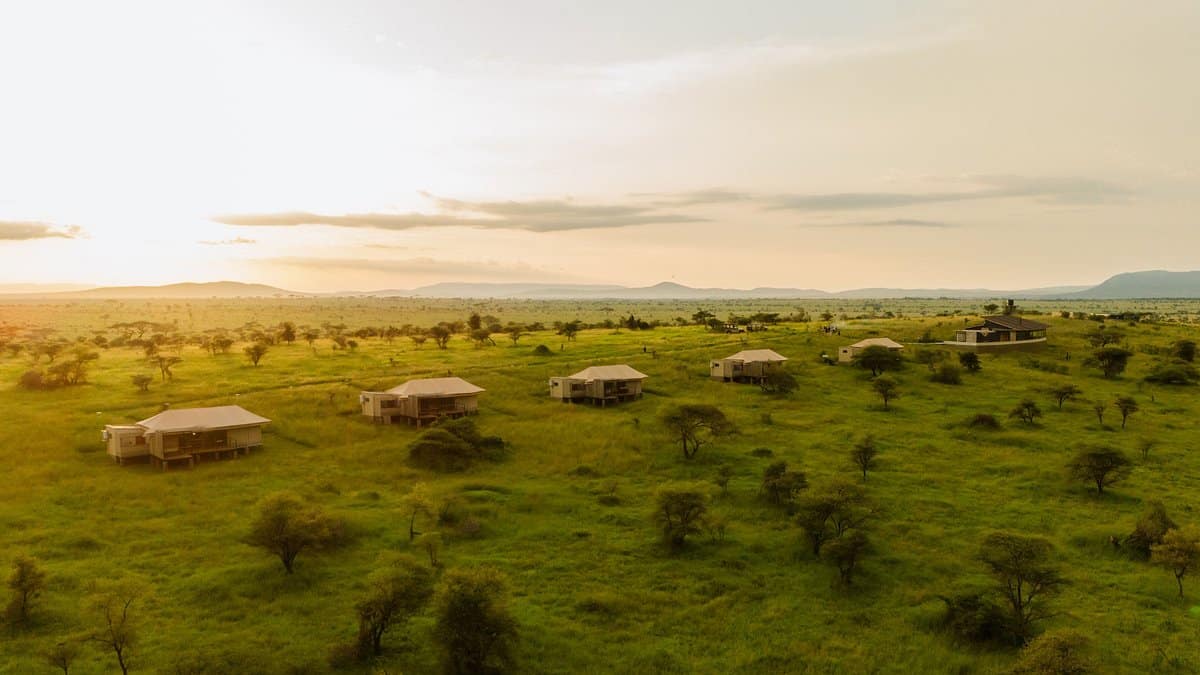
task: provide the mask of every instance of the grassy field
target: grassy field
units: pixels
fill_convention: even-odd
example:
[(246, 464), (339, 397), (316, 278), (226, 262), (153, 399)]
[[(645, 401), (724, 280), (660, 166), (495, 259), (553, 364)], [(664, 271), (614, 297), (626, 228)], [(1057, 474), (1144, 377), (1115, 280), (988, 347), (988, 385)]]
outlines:
[[(1092, 321), (1039, 317), (1051, 324), (1049, 345), (1035, 353), (982, 356), (983, 368), (956, 387), (930, 382), (925, 367), (912, 362), (896, 375), (904, 395), (884, 412), (861, 369), (823, 366), (818, 355), (863, 337), (886, 335), (910, 343), (926, 332), (948, 339), (978, 304), (932, 301), (711, 303), (717, 312), (794, 311), (845, 313), (842, 336), (825, 336), (814, 323), (783, 324), (750, 336), (715, 334), (691, 325), (640, 331), (585, 330), (571, 343), (548, 331), (483, 349), (458, 336), (447, 350), (369, 338), (355, 351), (331, 350), (329, 340), (274, 347), (255, 368), (235, 349), (218, 357), (184, 346), (174, 380), (138, 393), (130, 376), (156, 371), (135, 348), (102, 349), (85, 385), (32, 392), (14, 386), (31, 359), (0, 352), (0, 565), (25, 552), (41, 559), (50, 577), (33, 625), (0, 639), (0, 672), (51, 672), (36, 655), (64, 637), (90, 629), (79, 608), (90, 581), (136, 574), (154, 590), (135, 610), (141, 639), (132, 652), (137, 672), (184, 672), (203, 655), (217, 672), (325, 672), (328, 649), (356, 631), (353, 606), (381, 555), (410, 548), (400, 500), (416, 481), (425, 481), (440, 500), (457, 500), (483, 526), (476, 535), (445, 531), (445, 566), (495, 565), (510, 577), (521, 635), (519, 658), (522, 672), (693, 672), (716, 673), (1004, 672), (1017, 653), (962, 646), (938, 628), (943, 595), (991, 583), (975, 554), (987, 532), (1009, 530), (1049, 538), (1070, 585), (1054, 603), (1061, 614), (1045, 623), (1091, 635), (1090, 655), (1108, 672), (1196, 672), (1200, 667), (1200, 581), (1180, 600), (1171, 574), (1112, 549), (1108, 536), (1128, 534), (1147, 499), (1161, 499), (1179, 524), (1199, 523), (1200, 458), (1193, 453), (1200, 405), (1196, 388), (1144, 384), (1141, 379), (1162, 358), (1145, 352), (1191, 336), (1199, 303), (1142, 303), (1178, 321), (1123, 326), (1135, 354), (1125, 375), (1109, 381), (1083, 366)], [(609, 314), (597, 303), (344, 300), (18, 304), (0, 306), (0, 326), (54, 329), (68, 338), (138, 318), (177, 324), (185, 332), (257, 322), (425, 325), (479, 311), (509, 321), (600, 320)], [(507, 459), (451, 476), (408, 467), (405, 447), (419, 432), (404, 426), (376, 426), (358, 415), (357, 392), (449, 372), (486, 388), (477, 424), (510, 443)], [(846, 453), (867, 431), (879, 438), (880, 465), (865, 484), (882, 511), (869, 530), (874, 545), (852, 587), (839, 585), (832, 567), (809, 556), (793, 519), (758, 495), (762, 471), (778, 458), (805, 472), (811, 485), (857, 476)], [(143, 465), (118, 467), (104, 454), (100, 428), (150, 417), (166, 401), (174, 408), (235, 403), (271, 419), (262, 453), (165, 473)], [(293, 490), (348, 521), (353, 537), (342, 549), (299, 557), (296, 574), (284, 575), (278, 560), (243, 543), (257, 500), (274, 490)], [(711, 481), (726, 463), (736, 472), (725, 496), (714, 487), (710, 509), (730, 522), (724, 541), (698, 537), (680, 554), (667, 553), (650, 518), (655, 488), (671, 480)], [(608, 409), (565, 405), (548, 398), (547, 378), (602, 363), (627, 363), (650, 375), (643, 400)], [(787, 398), (707, 378), (708, 359), (759, 346), (783, 352), (801, 387)], [(656, 418), (663, 408), (682, 401), (717, 404), (739, 429), (686, 461)], [(1136, 457), (1132, 476), (1101, 496), (1066, 477), (1064, 466), (1078, 445), (1111, 444)], [(438, 664), (426, 617), (391, 639), (383, 665), (391, 672), (434, 672)], [(1065, 381), (1077, 384), (1089, 401), (1133, 395), (1141, 406), (1124, 431), (1111, 407), (1103, 427), (1083, 399), (1058, 409), (1046, 390)], [(976, 413), (1006, 414), (1025, 396), (1036, 399), (1046, 415), (1033, 427), (1008, 419), (1000, 431), (972, 432), (962, 422)], [(695, 311), (694, 303), (622, 303), (615, 311), (666, 321)], [(113, 656), (88, 646), (72, 673), (113, 673)], [(1107, 310), (1103, 303), (1045, 303), (1044, 310)], [(1135, 452), (1143, 439), (1157, 442), (1147, 460)], [(1032, 367), (1031, 357), (1068, 374)], [(534, 356), (537, 344), (550, 346), (552, 356)], [(750, 454), (756, 448), (771, 448), (774, 459)]]

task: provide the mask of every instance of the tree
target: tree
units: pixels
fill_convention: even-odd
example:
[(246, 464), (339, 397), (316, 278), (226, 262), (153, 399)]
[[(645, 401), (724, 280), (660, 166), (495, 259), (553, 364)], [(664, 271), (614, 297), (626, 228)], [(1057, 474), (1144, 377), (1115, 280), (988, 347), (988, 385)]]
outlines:
[(5, 618), (10, 624), (21, 625), (27, 624), (34, 601), (39, 597), (46, 586), (46, 575), (36, 559), (25, 555), (17, 555), (12, 564), (12, 571), (7, 581), (7, 585), (13, 595), (5, 609)]
[(979, 557), (997, 582), (997, 589), (1007, 603), (1013, 632), (1018, 638), (1027, 639), (1032, 635), (1034, 623), (1054, 615), (1046, 605), (1046, 599), (1059, 593), (1066, 582), (1051, 559), (1054, 552), (1053, 544), (1042, 538), (999, 532), (988, 535), (983, 542)]
[(886, 371), (898, 369), (902, 364), (902, 358), (898, 353), (880, 345), (873, 345), (863, 349), (854, 358), (854, 363), (859, 367), (870, 371), (874, 377)]
[(869, 470), (875, 466), (878, 450), (874, 437), (868, 434), (855, 444), (850, 451), (850, 456), (852, 463), (861, 471), (864, 482), (867, 479)]
[(956, 365), (948, 363), (942, 363), (930, 378), (931, 381), (938, 383), (952, 385), (958, 385), (962, 383), (961, 372), (961, 368)]
[(480, 454), (471, 444), (458, 436), (443, 428), (433, 428), (424, 432), (410, 443), (408, 447), (410, 460), (417, 465), (437, 471), (456, 472), (466, 470)]
[(413, 557), (405, 556), (396, 560), (385, 568), (375, 572), (368, 578), (368, 594), (355, 605), (359, 623), (355, 654), (362, 660), (382, 654), (382, 640), (389, 630), (403, 626), (424, 608), (433, 594), (433, 576), (429, 568), (421, 565)]
[(715, 318), (715, 314), (703, 309), (701, 309), (692, 315), (692, 321), (697, 325), (706, 326), (710, 319)]
[(1018, 418), (1025, 423), (1030, 425), (1034, 424), (1037, 418), (1042, 416), (1042, 412), (1036, 403), (1031, 399), (1023, 399), (1009, 414), (1009, 418)]
[(938, 364), (942, 363), (947, 358), (947, 353), (943, 350), (924, 348), (916, 352), (916, 361), (927, 366), (930, 373), (934, 372)]
[(303, 338), (310, 348), (314, 347), (315, 341), (320, 337), (320, 333), (314, 329), (305, 329), (301, 336)]
[(988, 303), (982, 306), (985, 313), (991, 315), (996, 313), (1001, 307), (996, 303)]
[(174, 366), (182, 362), (182, 358), (177, 356), (167, 356), (159, 354), (155, 359), (156, 363), (160, 370), (161, 377), (164, 382), (169, 379), (173, 379), (173, 374), (171, 370)]
[(433, 338), (439, 349), (446, 349), (449, 342), (453, 334), (447, 327), (440, 325), (432, 327), (429, 331), (429, 336)]
[(558, 334), (564, 336), (569, 341), (573, 341), (576, 339), (576, 335), (581, 328), (581, 322), (578, 320), (574, 320), (562, 324), (558, 330)]
[(1104, 414), (1107, 408), (1104, 402), (1093, 402), (1093, 410), (1097, 416), (1098, 422), (1102, 427), (1104, 423)]
[(1139, 452), (1143, 461), (1147, 460), (1151, 450), (1159, 444), (1155, 439), (1147, 439), (1143, 438), (1138, 443)]
[(515, 348), (517, 346), (519, 339), (527, 334), (523, 325), (511, 325), (505, 329), (505, 332)]
[(418, 481), (412, 488), (408, 494), (402, 499), (402, 503), (409, 516), (409, 531), (410, 543), (416, 536), (415, 524), (418, 516), (423, 515), (428, 516), (433, 513), (434, 505), (433, 500), (425, 483)]
[(714, 479), (714, 483), (720, 488), (722, 494), (727, 493), (728, 485), (734, 473), (733, 468), (726, 464), (720, 466), (717, 471), (717, 475)]
[(978, 354), (972, 351), (963, 352), (958, 355), (959, 362), (961, 366), (970, 372), (979, 372), (981, 369), (981, 361)]
[(149, 387), (153, 380), (152, 376), (144, 374), (133, 375), (131, 379), (133, 384), (142, 392), (148, 391)]
[(1021, 651), (1020, 659), (1012, 672), (1016, 675), (1086, 675), (1093, 672), (1093, 665), (1081, 653), (1088, 643), (1087, 637), (1074, 631), (1062, 630), (1040, 635), (1029, 641)]
[(784, 395), (792, 394), (798, 387), (798, 383), (795, 377), (783, 370), (779, 369), (773, 369), (762, 378), (759, 383), (762, 390), (767, 393), (774, 393)]
[(71, 666), (73, 665), (80, 651), (80, 646), (77, 640), (71, 639), (57, 643), (52, 647), (44, 651), (41, 655), (44, 663), (49, 666), (62, 671), (63, 675), (69, 675)]
[(1127, 396), (1118, 396), (1115, 400), (1113, 405), (1120, 411), (1122, 421), (1121, 428), (1125, 429), (1128, 417), (1139, 411), (1139, 406), (1137, 402), (1134, 398)]
[(268, 346), (265, 343), (257, 342), (247, 346), (243, 350), (246, 356), (253, 366), (257, 367), (261, 359), (269, 350)]
[(138, 637), (133, 612), (134, 605), (147, 593), (142, 584), (131, 579), (122, 579), (112, 582), (95, 584), (87, 604), (89, 611), (97, 620), (99, 628), (88, 637), (103, 648), (113, 651), (122, 674), (127, 675), (131, 666), (130, 651), (137, 645)]
[(448, 571), (435, 599), (435, 621), (434, 636), (444, 652), (445, 670), (453, 675), (482, 675), (505, 672), (514, 666), (513, 650), (518, 637), (517, 624), (509, 609), (509, 595), (507, 579), (500, 571), (488, 566)]
[(279, 326), (279, 338), (289, 345), (293, 344), (297, 337), (297, 330), (295, 324), (289, 321), (284, 321)]
[(798, 493), (809, 485), (804, 472), (789, 471), (786, 462), (780, 461), (771, 464), (764, 471), (762, 481), (762, 489), (772, 503), (777, 504), (785, 503), (790, 504)]
[(1197, 349), (1197, 342), (1185, 339), (1174, 343), (1172, 347), (1172, 356), (1178, 359), (1189, 363), (1195, 360)]
[(875, 513), (862, 488), (850, 482), (838, 480), (805, 495), (797, 505), (797, 524), (803, 529), (815, 557), (820, 557), (824, 544), (843, 535), (850, 531), (861, 528)]
[(899, 387), (897, 381), (886, 375), (880, 375), (873, 380), (872, 387), (882, 400), (884, 409), (888, 410), (890, 401), (900, 397)]
[(1126, 539), (1126, 545), (1143, 559), (1150, 559), (1153, 546), (1161, 544), (1165, 535), (1168, 531), (1178, 527), (1176, 523), (1170, 518), (1163, 503), (1157, 500), (1152, 500), (1147, 503), (1142, 514), (1137, 521), (1133, 531)]
[(689, 459), (695, 456), (701, 446), (709, 440), (732, 432), (732, 425), (721, 410), (714, 406), (705, 404), (683, 404), (667, 409), (661, 416), (662, 421), (672, 435), (679, 439), (684, 457)]
[(477, 313), (472, 313), (469, 317), (467, 323), (469, 329), (473, 331), (481, 328), (483, 324), (481, 316)]
[(1061, 410), (1065, 402), (1075, 400), (1083, 393), (1075, 384), (1063, 384), (1052, 389), (1050, 393), (1056, 401), (1059, 410)]
[(662, 528), (663, 541), (671, 549), (679, 549), (685, 544), (688, 536), (699, 533), (707, 512), (707, 496), (700, 486), (686, 483), (677, 483), (663, 486), (656, 492), (656, 507), (653, 514), (655, 522)]
[(414, 334), (409, 336), (410, 340), (414, 343), (415, 348), (420, 349), (423, 344), (427, 341), (428, 336), (421, 334)]
[(478, 329), (473, 329), (470, 334), (470, 338), (473, 342), (476, 348), (483, 347), (489, 345), (495, 345), (495, 341), (491, 337), (491, 332), (486, 328), (480, 328)]
[(860, 530), (855, 530), (845, 536), (833, 539), (825, 545), (822, 557), (831, 562), (838, 569), (840, 583), (851, 586), (853, 574), (863, 555), (869, 548), (869, 542), (865, 533)]
[(1067, 465), (1070, 475), (1076, 479), (1093, 482), (1096, 487), (1098, 494), (1102, 494), (1105, 487), (1110, 486), (1128, 476), (1132, 468), (1130, 460), (1123, 452), (1110, 448), (1100, 447), (1079, 452)]
[(1125, 333), (1118, 328), (1101, 326), (1086, 334), (1085, 337), (1092, 346), (1098, 349), (1117, 344), (1125, 339)]
[(1122, 348), (1109, 346), (1101, 348), (1094, 352), (1093, 356), (1085, 362), (1085, 365), (1099, 368), (1105, 378), (1111, 379), (1121, 374), (1125, 369), (1133, 353)]
[(1193, 524), (1182, 528), (1172, 528), (1164, 535), (1162, 543), (1151, 546), (1151, 562), (1170, 569), (1174, 575), (1178, 585), (1179, 597), (1184, 597), (1183, 580), (1188, 573), (1200, 567), (1200, 529)]
[(322, 548), (334, 539), (334, 522), (317, 508), (306, 504), (296, 495), (288, 492), (276, 492), (265, 497), (258, 504), (259, 513), (252, 522), (246, 544), (265, 549), (279, 558), (288, 574), (293, 574), (295, 558), (304, 550)]

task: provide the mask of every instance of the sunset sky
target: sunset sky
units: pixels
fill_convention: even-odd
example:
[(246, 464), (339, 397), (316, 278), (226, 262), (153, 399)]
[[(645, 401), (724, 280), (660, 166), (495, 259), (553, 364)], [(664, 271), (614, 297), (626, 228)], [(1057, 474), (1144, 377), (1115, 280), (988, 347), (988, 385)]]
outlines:
[(1142, 2), (1073, 1), (777, 2), (258, 0), (56, 2), (0, 3), (0, 284), (144, 284), (232, 279), (307, 291), (406, 288), (441, 281), (537, 281), (648, 284), (666, 280), (697, 286), (847, 288), (870, 286), (1015, 288), (1096, 282), (1124, 270), (1200, 268), (1200, 3), (1193, 0)]

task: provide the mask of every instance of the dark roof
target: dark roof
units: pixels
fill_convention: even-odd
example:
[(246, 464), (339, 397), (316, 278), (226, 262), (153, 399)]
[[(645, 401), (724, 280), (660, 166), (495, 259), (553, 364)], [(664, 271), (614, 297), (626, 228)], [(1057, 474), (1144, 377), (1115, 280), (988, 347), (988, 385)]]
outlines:
[(1036, 330), (1046, 330), (1049, 326), (1046, 324), (1026, 319), (1022, 317), (1006, 315), (983, 316), (985, 324), (993, 324), (1009, 330), (1027, 331)]

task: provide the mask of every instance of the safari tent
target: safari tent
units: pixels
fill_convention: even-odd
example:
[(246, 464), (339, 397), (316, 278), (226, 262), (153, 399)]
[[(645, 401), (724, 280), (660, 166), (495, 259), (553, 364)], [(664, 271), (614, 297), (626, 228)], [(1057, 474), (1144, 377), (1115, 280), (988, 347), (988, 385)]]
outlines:
[(171, 462), (185, 462), (192, 467), (197, 459), (240, 455), (262, 446), (262, 428), (269, 420), (235, 405), (224, 406), (167, 410), (132, 425), (107, 425), (102, 434), (108, 452), (120, 465), (130, 460), (138, 461), (145, 459), (166, 469)]
[(379, 423), (392, 424), (398, 419), (416, 426), (422, 426), (445, 417), (460, 417), (478, 412), (478, 395), (486, 390), (457, 377), (443, 377), (411, 380), (399, 386), (381, 392), (363, 391), (360, 395), (362, 414)]
[(770, 349), (742, 350), (728, 357), (710, 362), (710, 376), (714, 379), (718, 379), (727, 382), (759, 382), (769, 375), (772, 371), (781, 369), (789, 359)]
[(642, 383), (648, 376), (627, 365), (615, 365), (593, 366), (566, 377), (554, 377), (549, 380), (550, 394), (552, 398), (566, 402), (583, 401), (603, 405), (642, 398)]
[(873, 338), (865, 339), (848, 346), (839, 349), (839, 362), (846, 363), (850, 362), (860, 353), (869, 347), (878, 346), (883, 347), (895, 352), (903, 351), (904, 347), (903, 345), (889, 338)]

